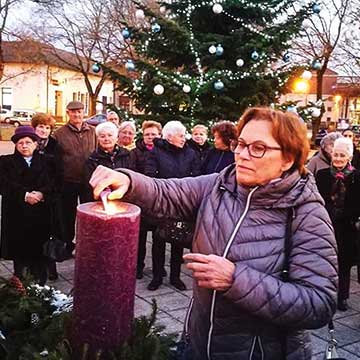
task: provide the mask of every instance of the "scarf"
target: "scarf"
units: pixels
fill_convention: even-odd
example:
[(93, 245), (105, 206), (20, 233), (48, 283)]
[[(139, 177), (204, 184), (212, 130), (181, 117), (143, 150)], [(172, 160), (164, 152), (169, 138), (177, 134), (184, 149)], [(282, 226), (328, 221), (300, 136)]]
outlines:
[(335, 180), (331, 192), (331, 199), (333, 203), (335, 213), (335, 217), (340, 217), (343, 213), (345, 204), (346, 186), (345, 184), (347, 179), (352, 175), (354, 171), (354, 167), (349, 163), (343, 170), (339, 170), (331, 166), (330, 171), (331, 169), (331, 174)]

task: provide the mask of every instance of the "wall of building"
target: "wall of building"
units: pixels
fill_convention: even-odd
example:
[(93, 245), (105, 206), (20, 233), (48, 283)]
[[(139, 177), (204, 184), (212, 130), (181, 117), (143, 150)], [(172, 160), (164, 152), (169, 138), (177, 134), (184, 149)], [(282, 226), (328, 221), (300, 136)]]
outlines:
[[(3, 79), (0, 84), (0, 106), (7, 108), (10, 100), (12, 109), (30, 109), (43, 112), (48, 112), (57, 117), (58, 120), (66, 120), (66, 104), (70, 101), (75, 100), (82, 101), (85, 105), (85, 114), (88, 115), (89, 95), (82, 74), (74, 71), (46, 65), (16, 64), (5, 64), (4, 75)], [(104, 83), (98, 97), (98, 101), (106, 103), (113, 103), (113, 85), (111, 81), (107, 79)], [(89, 78), (94, 90), (99, 81), (99, 77), (91, 74)], [(100, 103), (98, 107), (99, 112), (103, 111), (105, 104)]]

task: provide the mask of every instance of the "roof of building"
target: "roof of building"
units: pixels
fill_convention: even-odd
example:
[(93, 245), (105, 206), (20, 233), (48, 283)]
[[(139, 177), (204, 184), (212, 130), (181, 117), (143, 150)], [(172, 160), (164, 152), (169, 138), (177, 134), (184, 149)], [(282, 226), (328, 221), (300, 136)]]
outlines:
[[(51, 65), (80, 72), (79, 65), (79, 58), (74, 53), (56, 48), (53, 46), (49, 45), (33, 40), (24, 40), (20, 41), (2, 41), (3, 61), (5, 63), (18, 63), (41, 64)], [(79, 57), (83, 62), (84, 68), (89, 67), (88, 73), (99, 76), (99, 73), (95, 73), (92, 69), (92, 65), (94, 62), (90, 61), (89, 65), (87, 59), (83, 57)]]

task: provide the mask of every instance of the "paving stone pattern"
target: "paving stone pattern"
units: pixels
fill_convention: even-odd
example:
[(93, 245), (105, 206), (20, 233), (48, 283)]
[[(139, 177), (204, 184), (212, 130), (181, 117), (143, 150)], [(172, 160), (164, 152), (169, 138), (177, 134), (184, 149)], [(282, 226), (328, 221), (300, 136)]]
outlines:
[[(183, 323), (188, 305), (191, 297), (192, 279), (190, 273), (184, 269), (181, 275), (182, 280), (186, 283), (188, 290), (183, 292), (179, 291), (169, 284), (168, 277), (164, 278), (163, 285), (156, 291), (151, 291), (147, 290), (147, 286), (151, 279), (151, 236), (150, 232), (147, 247), (146, 265), (143, 279), (137, 281), (136, 287), (135, 308), (135, 316), (148, 315), (151, 311), (153, 298), (157, 302), (159, 310), (158, 317), (158, 323), (165, 326), (165, 331), (169, 333), (180, 333), (183, 327)], [(339, 356), (346, 358), (348, 360), (360, 359), (360, 285), (357, 281), (357, 276), (354, 268), (353, 270), (351, 284), (351, 296), (349, 300), (349, 310), (345, 312), (337, 312), (334, 318), (334, 322), (336, 330), (336, 335), (339, 345)], [(48, 284), (60, 290), (65, 293), (69, 293), (72, 289), (73, 283), (74, 259), (57, 264), (59, 275), (58, 281), (49, 281)], [(323, 360), (324, 351), (328, 337), (328, 332), (327, 327), (312, 331), (314, 360)], [(2, 260), (0, 263), (0, 276), (10, 277), (12, 270), (12, 262)], [(169, 275), (169, 261), (170, 255), (169, 248), (167, 248), (166, 261), (166, 270)]]

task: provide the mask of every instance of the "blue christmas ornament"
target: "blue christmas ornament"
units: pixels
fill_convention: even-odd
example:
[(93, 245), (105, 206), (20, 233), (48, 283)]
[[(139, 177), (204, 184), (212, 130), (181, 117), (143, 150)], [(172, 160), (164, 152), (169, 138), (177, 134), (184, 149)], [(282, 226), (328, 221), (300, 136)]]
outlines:
[(315, 14), (319, 14), (321, 11), (321, 5), (318, 3), (314, 3), (312, 7), (312, 9)]
[(161, 31), (161, 26), (157, 23), (153, 23), (155, 24), (152, 24), (151, 28), (153, 33), (157, 33)]
[(222, 45), (218, 44), (220, 45), (217, 45), (216, 50), (216, 55), (219, 56), (223, 55), (224, 51), (224, 47), (223, 49)]
[(251, 55), (251, 58), (255, 61), (257, 61), (259, 58), (259, 53), (255, 50), (254, 50)]
[(312, 62), (311, 66), (314, 70), (318, 70), (317, 71), (321, 69), (322, 65), (320, 61), (316, 59)]
[(133, 61), (132, 60), (128, 60), (125, 65), (126, 70), (129, 71), (134, 71), (135, 69), (135, 65)]
[(291, 56), (289, 52), (286, 52), (283, 56), (283, 61), (286, 62), (290, 62), (291, 58)]
[(128, 39), (130, 36), (130, 30), (129, 32), (128, 28), (126, 28), (122, 30), (122, 35), (124, 39)]
[(94, 63), (92, 66), (92, 71), (95, 73), (99, 73), (101, 69), (100, 65), (98, 63)]
[(217, 80), (214, 84), (214, 89), (218, 91), (219, 91), (223, 90), (224, 86), (224, 84), (221, 80)]
[(287, 111), (290, 112), (297, 113), (297, 107), (295, 105), (291, 105), (287, 107)]

